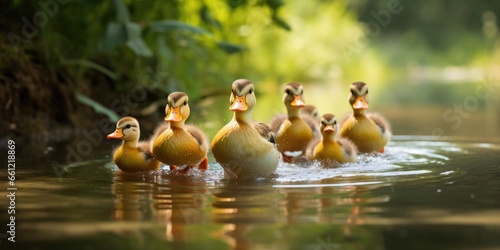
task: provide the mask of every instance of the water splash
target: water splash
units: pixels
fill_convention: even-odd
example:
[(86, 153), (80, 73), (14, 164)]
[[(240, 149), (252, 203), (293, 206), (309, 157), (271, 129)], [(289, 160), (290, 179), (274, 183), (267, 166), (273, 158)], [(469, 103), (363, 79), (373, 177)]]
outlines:
[[(272, 180), (278, 186), (293, 183), (313, 183), (324, 180), (335, 178), (374, 177), (411, 176), (429, 174), (436, 165), (442, 165), (451, 160), (444, 154), (457, 152), (468, 153), (464, 149), (450, 142), (422, 141), (395, 141), (388, 145), (384, 154), (359, 155), (356, 163), (348, 163), (336, 168), (324, 168), (318, 162), (306, 163), (280, 163), (275, 176)], [(195, 168), (190, 170), (183, 176), (187, 178), (193, 178), (204, 181), (207, 183), (216, 183), (223, 180), (224, 174), (221, 166), (215, 162), (210, 162), (208, 171), (202, 171)], [(151, 177), (158, 176), (158, 181), (163, 181), (172, 178), (180, 177), (180, 175), (170, 172), (168, 167), (165, 166), (157, 172), (145, 173)], [(118, 171), (118, 168), (112, 163), (109, 162), (104, 165), (107, 170), (114, 171)], [(453, 171), (440, 173), (446, 175), (452, 174)], [(370, 184), (374, 181), (368, 181), (363, 184)]]

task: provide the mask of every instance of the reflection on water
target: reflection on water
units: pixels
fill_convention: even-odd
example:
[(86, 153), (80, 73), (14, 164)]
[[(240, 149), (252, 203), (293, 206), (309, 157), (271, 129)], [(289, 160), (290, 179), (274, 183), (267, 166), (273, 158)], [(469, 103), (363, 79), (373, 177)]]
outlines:
[[(407, 249), (412, 246), (417, 249), (468, 248), (492, 248), (500, 246), (500, 179), (500, 145), (483, 143), (463, 143), (416, 140), (412, 138), (396, 137), (383, 155), (363, 155), (357, 163), (350, 163), (338, 168), (326, 169), (316, 164), (281, 164), (275, 177), (268, 179), (225, 181), (220, 166), (213, 162), (206, 173), (195, 169), (186, 176), (172, 174), (167, 171), (131, 174), (122, 174), (106, 159), (99, 159), (65, 167), (63, 179), (37, 164), (25, 164), (17, 173), (21, 189), (18, 193), (17, 222), (18, 241), (15, 246), (27, 249), (100, 249), (108, 247), (124, 249), (392, 249)], [(6, 221), (5, 212), (0, 218)]]

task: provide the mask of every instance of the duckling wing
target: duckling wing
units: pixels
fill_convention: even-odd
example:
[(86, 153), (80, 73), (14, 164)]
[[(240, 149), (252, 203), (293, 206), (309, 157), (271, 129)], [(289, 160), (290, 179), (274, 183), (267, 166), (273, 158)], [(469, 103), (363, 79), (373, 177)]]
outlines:
[(152, 159), (153, 157), (153, 155), (150, 150), (151, 148), (151, 141), (147, 140), (149, 141), (140, 141), (137, 146), (140, 151), (145, 155), (145, 159), (148, 160)]
[(286, 118), (287, 120), (287, 115), (283, 114), (281, 114), (273, 116), (269, 122), (269, 126), (273, 132), (274, 130), (275, 134), (279, 129), (281, 125), (284, 121)]
[(205, 134), (204, 132), (203, 132), (197, 127), (193, 125), (186, 124), (185, 127), (186, 131), (188, 132), (195, 138), (199, 145), (201, 150), (203, 151), (207, 151), (209, 146), (208, 142), (208, 138)]
[(272, 143), (275, 144), (275, 138), (274, 133), (271, 127), (270, 128), (267, 124), (259, 122), (254, 122), (253, 121), (252, 126), (263, 138)]
[(391, 130), (389, 122), (383, 117), (379, 114), (374, 113), (370, 113), (366, 115), (368, 116), (367, 117), (375, 122), (375, 123), (379, 128), (381, 130), (382, 134), (390, 134), (390, 130)]
[(351, 140), (344, 138), (339, 138), (338, 137), (337, 142), (344, 150), (347, 155), (351, 156), (356, 157), (358, 151), (356, 146)]

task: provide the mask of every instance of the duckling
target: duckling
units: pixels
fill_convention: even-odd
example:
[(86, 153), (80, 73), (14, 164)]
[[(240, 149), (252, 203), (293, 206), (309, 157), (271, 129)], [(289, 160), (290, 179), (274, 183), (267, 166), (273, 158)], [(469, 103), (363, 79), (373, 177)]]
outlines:
[(321, 117), (319, 115), (318, 109), (313, 105), (307, 104), (300, 110), (300, 114), (303, 115), (307, 115), (311, 117), (318, 123), (321, 121)]
[(360, 153), (384, 152), (384, 148), (390, 139), (392, 134), (389, 124), (385, 118), (378, 114), (366, 114), (366, 109), (368, 109), (369, 98), (368, 97), (368, 85), (363, 82), (355, 82), (351, 84), (350, 89), (349, 101), (353, 109), (353, 114), (345, 119), (339, 132), (339, 136), (347, 138), (354, 142)]
[(152, 152), (154, 157), (165, 164), (171, 166), (172, 171), (178, 166), (188, 165), (187, 169), (197, 165), (199, 169), (204, 170), (208, 168), (208, 160), (207, 156), (208, 146), (208, 138), (200, 129), (193, 125), (184, 124), (190, 114), (190, 110), (188, 102), (188, 96), (182, 92), (172, 92), (167, 99), (167, 105), (165, 110), (166, 114), (165, 121), (170, 123), (170, 127), (167, 129), (156, 138), (152, 146)]
[(285, 152), (295, 152), (300, 151), (302, 155), (306, 151), (307, 146), (314, 137), (319, 135), (317, 122), (310, 116), (301, 114), (300, 112), (305, 105), (302, 97), (303, 93), (303, 87), (300, 83), (292, 82), (285, 85), (284, 90), (283, 101), (287, 109), (287, 117), (281, 116), (274, 116), (269, 123), (276, 135), (276, 142), (278, 150), (282, 153), (284, 162), (292, 162), (294, 158), (286, 155)]
[[(318, 110), (314, 105), (307, 104), (302, 108), (300, 110), (300, 116), (313, 130), (314, 128), (315, 137), (318, 137), (320, 135), (316, 124), (320, 123), (320, 118)], [(286, 114), (278, 114), (273, 116), (269, 123), (269, 125), (273, 131), (278, 131), (282, 123), (286, 120), (288, 115)]]
[(279, 153), (276, 148), (274, 143), (274, 136), (272, 130), (265, 124), (252, 121), (252, 111), (256, 103), (255, 91), (252, 82), (246, 79), (240, 79), (233, 82), (229, 109), (234, 112), (234, 116), (230, 122), (218, 131), (211, 143), (211, 149), (215, 159), (224, 169), (225, 178), (229, 179), (233, 179), (256, 176), (266, 177), (274, 174), (278, 166), (279, 160)]
[(158, 170), (161, 163), (152, 156), (150, 149), (150, 141), (139, 141), (140, 133), (139, 123), (134, 117), (122, 117), (117, 123), (115, 131), (107, 136), (108, 139), (114, 138), (115, 139), (121, 139), (123, 142), (121, 146), (116, 149), (113, 154), (113, 160), (120, 170), (131, 173), (135, 172), (153, 170)]
[(306, 152), (309, 160), (317, 160), (324, 166), (336, 166), (348, 162), (356, 162), (357, 149), (353, 142), (344, 138), (337, 138), (338, 126), (336, 117), (332, 114), (328, 113), (321, 117), (320, 127), (322, 138), (314, 141), (310, 143)]

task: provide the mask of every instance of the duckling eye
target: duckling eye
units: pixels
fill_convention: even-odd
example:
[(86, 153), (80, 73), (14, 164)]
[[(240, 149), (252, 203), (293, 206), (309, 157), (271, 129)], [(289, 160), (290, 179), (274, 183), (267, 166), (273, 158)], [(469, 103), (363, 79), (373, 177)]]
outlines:
[(285, 91), (287, 95), (290, 95), (291, 93), (292, 92), (288, 89)]
[(326, 126), (327, 125), (325, 121), (321, 121), (321, 125), (324, 126)]
[(131, 128), (131, 126), (132, 125), (128, 124), (124, 127), (127, 129)]
[(337, 123), (336, 119), (335, 121), (334, 119), (333, 125), (336, 125)]
[(248, 93), (251, 94), (253, 93), (253, 89), (250, 89)]
[(302, 95), (304, 91), (302, 90), (300, 94), (301, 95)]
[(366, 94), (364, 95), (368, 94), (368, 90), (366, 90)]
[(185, 102), (182, 104), (187, 105), (187, 101), (183, 101)]

